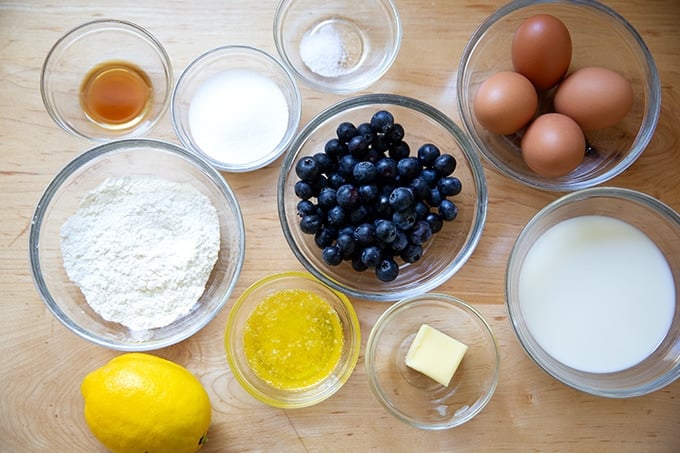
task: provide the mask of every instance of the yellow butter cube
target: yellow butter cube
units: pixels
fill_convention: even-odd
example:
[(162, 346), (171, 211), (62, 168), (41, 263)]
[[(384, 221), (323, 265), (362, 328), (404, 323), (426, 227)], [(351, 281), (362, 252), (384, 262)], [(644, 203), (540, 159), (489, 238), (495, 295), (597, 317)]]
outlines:
[(463, 357), (467, 350), (468, 346), (426, 324), (422, 324), (415, 338), (408, 351), (405, 362), (407, 366), (429, 377), (444, 386), (448, 386)]

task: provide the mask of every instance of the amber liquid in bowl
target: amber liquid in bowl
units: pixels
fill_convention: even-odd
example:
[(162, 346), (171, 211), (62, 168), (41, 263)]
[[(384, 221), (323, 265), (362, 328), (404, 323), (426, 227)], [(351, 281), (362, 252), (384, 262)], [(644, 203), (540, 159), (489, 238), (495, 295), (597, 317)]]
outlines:
[(152, 85), (149, 76), (140, 68), (130, 63), (118, 61), (112, 61), (103, 63), (95, 67), (87, 74), (82, 83), (80, 91), (80, 100), (81, 106), (88, 118), (97, 124), (108, 129), (124, 129), (135, 126), (143, 119), (149, 109), (152, 96)]

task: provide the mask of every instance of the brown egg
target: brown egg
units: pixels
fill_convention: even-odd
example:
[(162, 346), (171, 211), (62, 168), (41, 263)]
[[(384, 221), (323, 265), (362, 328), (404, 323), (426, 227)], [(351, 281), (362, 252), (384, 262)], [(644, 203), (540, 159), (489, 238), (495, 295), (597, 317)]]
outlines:
[(600, 67), (584, 67), (567, 76), (557, 89), (554, 100), (555, 110), (572, 118), (586, 131), (606, 128), (615, 125), (625, 117), (631, 109), (634, 101), (634, 93), (631, 83), (616, 71)]
[(512, 63), (516, 71), (527, 77), (535, 86), (540, 91), (550, 88), (559, 82), (567, 72), (571, 61), (572, 53), (572, 44), (569, 31), (564, 23), (555, 17), (547, 14), (540, 14), (528, 18), (519, 26), (514, 35), (511, 48)]
[(480, 124), (486, 129), (494, 133), (506, 135), (516, 132), (526, 125), (531, 119), (537, 110), (538, 102), (537, 94), (531, 82), (520, 74), (511, 71), (495, 73), (483, 82), (476, 93), (473, 105), (475, 115)]
[(521, 152), (525, 162), (530, 169), (540, 175), (547, 177), (558, 177), (566, 175), (577, 167), (583, 161), (586, 143), (583, 132), (576, 122), (564, 115), (557, 113), (548, 113), (538, 116), (527, 129), (521, 141)]

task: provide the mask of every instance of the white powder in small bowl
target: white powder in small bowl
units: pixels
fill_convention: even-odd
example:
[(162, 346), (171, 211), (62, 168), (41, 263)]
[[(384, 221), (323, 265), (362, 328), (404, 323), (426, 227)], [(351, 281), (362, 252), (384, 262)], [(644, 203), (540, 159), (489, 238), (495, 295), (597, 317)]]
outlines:
[(122, 324), (134, 331), (163, 327), (187, 314), (200, 298), (217, 259), (220, 246), (220, 226), (216, 210), (207, 197), (192, 186), (154, 177), (119, 177), (108, 179), (84, 197), (77, 212), (61, 226), (61, 250), (67, 275), (81, 290), (91, 308), (106, 320)]

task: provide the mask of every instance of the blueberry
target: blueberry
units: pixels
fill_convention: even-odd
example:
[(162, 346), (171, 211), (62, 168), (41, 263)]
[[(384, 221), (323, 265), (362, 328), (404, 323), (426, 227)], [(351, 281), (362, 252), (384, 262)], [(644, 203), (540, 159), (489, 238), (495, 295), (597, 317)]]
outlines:
[(428, 168), (424, 168), (420, 173), (420, 177), (427, 183), (430, 188), (435, 188), (440, 178), (437, 172), (433, 169)]
[(392, 221), (399, 230), (405, 231), (410, 229), (414, 225), (417, 220), (417, 216), (414, 209), (408, 209), (394, 212), (392, 217)]
[(321, 218), (316, 214), (309, 214), (311, 215), (306, 215), (301, 218), (300, 223), (300, 227), (303, 233), (310, 234), (314, 234), (318, 232), (322, 225)]
[(376, 170), (379, 177), (384, 180), (393, 180), (398, 174), (398, 168), (397, 161), (389, 157), (384, 157), (378, 161), (375, 165)]
[(333, 159), (329, 155), (325, 153), (317, 153), (312, 156), (318, 164), (320, 173), (327, 173), (331, 171), (333, 167), (334, 163)]
[(405, 133), (403, 126), (401, 124), (395, 123), (393, 126), (385, 135), (387, 139), (390, 143), (395, 143), (404, 139)]
[(413, 179), (418, 176), (421, 170), (421, 165), (417, 158), (413, 157), (407, 157), (400, 160), (397, 165), (398, 170), (400, 177), (402, 181), (409, 181)]
[(457, 217), (458, 211), (456, 204), (450, 200), (443, 200), (439, 206), (439, 213), (445, 221), (449, 221), (453, 220)]
[(301, 216), (315, 214), (318, 208), (310, 200), (304, 199), (297, 203), (296, 210), (298, 215)]
[(427, 200), (428, 204), (432, 207), (439, 207), (442, 202), (445, 198), (437, 188), (430, 189), (430, 193)]
[(448, 154), (441, 154), (435, 161), (433, 167), (441, 176), (447, 176), (453, 173), (455, 170), (457, 162), (453, 156)]
[(372, 126), (368, 123), (361, 123), (357, 128), (357, 134), (362, 135), (368, 144), (372, 144), (375, 137), (375, 131)]
[(425, 219), (430, 225), (431, 229), (433, 233), (438, 233), (442, 229), (443, 225), (443, 220), (442, 215), (438, 213), (430, 212)]
[(367, 246), (375, 244), (376, 236), (375, 232), (376, 230), (374, 225), (369, 223), (365, 223), (360, 225), (355, 229), (354, 233), (354, 237), (357, 241), (359, 245), (363, 246)]
[(385, 135), (375, 135), (371, 143), (373, 149), (382, 153), (387, 152), (390, 147), (390, 143)]
[(397, 229), (394, 223), (391, 221), (383, 219), (380, 219), (375, 222), (376, 232), (376, 238), (381, 241), (388, 244), (392, 242), (396, 239), (397, 233)]
[(414, 203), (413, 207), (416, 215), (417, 220), (424, 220), (427, 215), (430, 211), (429, 210), (429, 206), (425, 203), (421, 201), (417, 201), (419, 202)]
[(360, 135), (356, 135), (351, 139), (347, 145), (347, 148), (350, 154), (359, 159), (363, 159), (366, 155), (368, 150), (369, 145), (366, 141), (364, 137)]
[(300, 179), (308, 181), (312, 181), (317, 178), (320, 173), (320, 169), (318, 164), (315, 159), (311, 156), (305, 156), (297, 161), (295, 168), (296, 174)]
[(327, 183), (328, 187), (332, 188), (337, 189), (343, 185), (347, 182), (346, 178), (336, 171), (332, 171), (334, 172), (329, 173), (327, 177)]
[(334, 266), (339, 265), (342, 261), (342, 255), (339, 247), (335, 246), (328, 246), (323, 248), (322, 255), (322, 259), (329, 265)]
[(416, 200), (424, 200), (428, 197), (430, 190), (429, 186), (422, 177), (418, 176), (409, 182), (409, 186), (413, 193)]
[(423, 220), (418, 220), (414, 225), (411, 232), (410, 238), (412, 243), (417, 245), (421, 245), (429, 241), (433, 234), (429, 223)]
[(437, 185), (437, 187), (440, 193), (445, 196), (453, 196), (457, 195), (461, 192), (462, 186), (461, 181), (456, 177), (451, 176), (447, 176), (440, 179)]
[(378, 198), (380, 194), (378, 187), (374, 184), (366, 184), (359, 187), (359, 193), (363, 202), (367, 204), (374, 204)]
[(337, 205), (336, 190), (328, 187), (321, 190), (317, 198), (317, 201), (320, 207), (324, 209), (329, 209), (336, 205)]
[(357, 128), (350, 122), (343, 122), (339, 124), (336, 130), (336, 134), (338, 138), (341, 142), (348, 143), (351, 139), (357, 135)]
[(409, 242), (408, 237), (405, 232), (401, 230), (397, 230), (397, 233), (394, 240), (390, 244), (391, 250), (398, 254), (404, 250), (408, 246)]
[(376, 168), (374, 164), (368, 161), (363, 161), (357, 163), (354, 167), (353, 172), (353, 176), (356, 182), (361, 185), (365, 184), (369, 184), (375, 181), (377, 177), (378, 173)]
[(338, 171), (343, 177), (348, 178), (353, 178), (353, 172), (354, 166), (359, 162), (356, 158), (350, 154), (348, 154), (341, 157), (338, 163)]
[(340, 251), (342, 256), (346, 260), (351, 259), (355, 252), (357, 247), (356, 241), (351, 234), (339, 234), (336, 240), (336, 244)]
[(415, 200), (412, 189), (405, 187), (397, 187), (391, 192), (389, 196), (389, 200), (390, 206), (394, 209), (398, 211), (404, 210), (412, 206)]
[(394, 281), (397, 277), (399, 272), (399, 268), (397, 264), (393, 259), (389, 258), (384, 258), (375, 269), (375, 273), (377, 278), (384, 282)]
[(298, 198), (303, 199), (301, 200), (306, 200), (314, 196), (314, 191), (310, 183), (305, 181), (300, 180), (295, 183), (294, 188), (294, 192)]
[(336, 238), (337, 234), (337, 230), (335, 228), (326, 226), (319, 229), (315, 234), (315, 242), (318, 247), (322, 249), (333, 244), (333, 242)]
[(418, 261), (422, 257), (423, 251), (422, 247), (419, 245), (411, 243), (401, 252), (400, 256), (405, 262), (410, 263), (414, 263)]
[(359, 205), (358, 207), (351, 211), (348, 219), (350, 223), (354, 225), (358, 225), (365, 222), (369, 220), (369, 215), (370, 215), (368, 206), (363, 205)]
[(355, 235), (354, 234), (355, 227), (351, 225), (346, 225), (344, 226), (338, 230), (338, 236), (343, 234), (347, 234), (351, 236)]
[(400, 141), (392, 144), (391, 145), (388, 150), (388, 155), (398, 161), (399, 160), (409, 157), (410, 153), (410, 148), (408, 144), (404, 141)]
[(389, 195), (385, 194), (381, 194), (378, 199), (375, 205), (375, 211), (378, 216), (385, 218), (391, 217), (393, 210), (390, 205), (389, 200)]
[(370, 122), (371, 126), (379, 133), (386, 133), (393, 127), (394, 123), (394, 119), (393, 115), (389, 112), (385, 110), (380, 110), (373, 115)]
[(326, 154), (334, 160), (338, 160), (344, 155), (348, 153), (347, 148), (345, 144), (338, 139), (334, 138), (326, 142), (324, 149), (325, 154)]
[(327, 224), (339, 228), (345, 224), (347, 217), (346, 211), (339, 205), (335, 205), (327, 211)]
[(361, 253), (361, 261), (369, 268), (373, 268), (377, 267), (380, 262), (382, 258), (382, 253), (380, 249), (376, 246), (368, 246), (363, 249)]
[(423, 166), (432, 167), (434, 166), (436, 160), (440, 155), (440, 150), (436, 145), (427, 143), (423, 145), (418, 149), (417, 154), (418, 158), (421, 162)]
[(368, 269), (368, 268), (361, 260), (361, 256), (360, 254), (353, 257), (352, 258), (352, 267), (355, 271), (362, 272)]
[(356, 187), (350, 184), (345, 184), (337, 189), (336, 194), (336, 200), (338, 204), (342, 207), (346, 209), (351, 210), (355, 208), (359, 205), (360, 201), (360, 196), (359, 192)]

